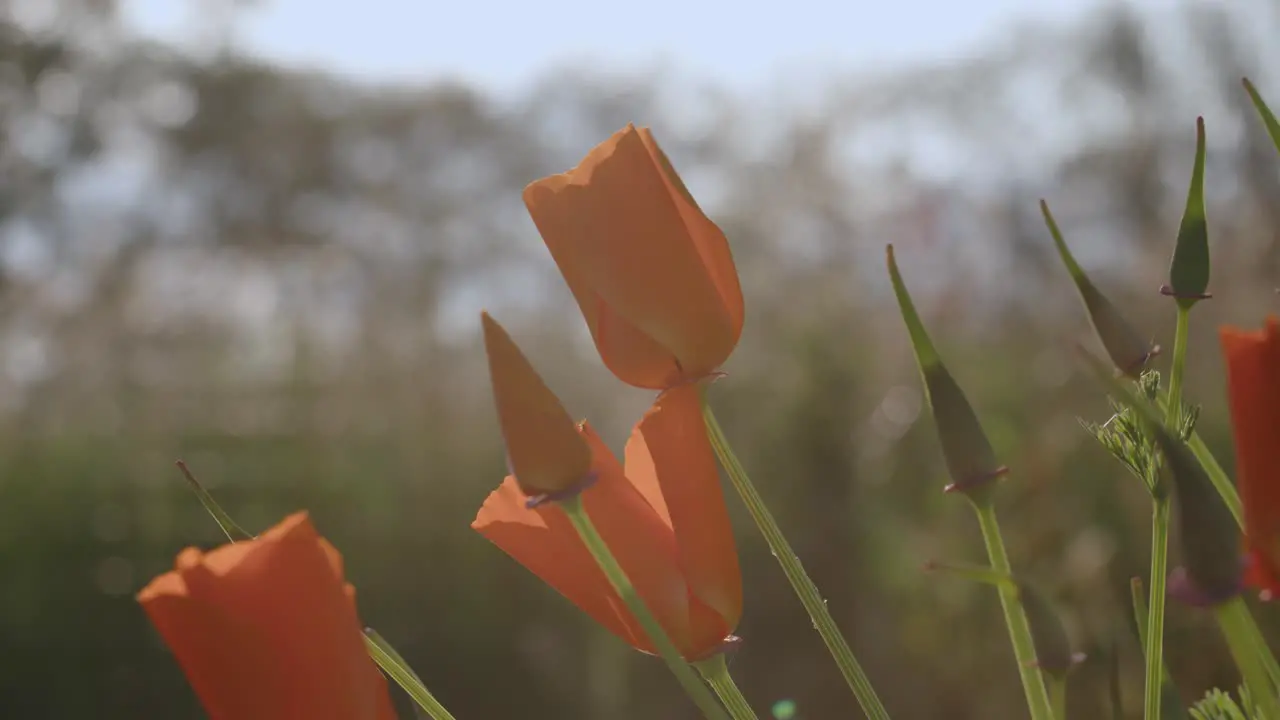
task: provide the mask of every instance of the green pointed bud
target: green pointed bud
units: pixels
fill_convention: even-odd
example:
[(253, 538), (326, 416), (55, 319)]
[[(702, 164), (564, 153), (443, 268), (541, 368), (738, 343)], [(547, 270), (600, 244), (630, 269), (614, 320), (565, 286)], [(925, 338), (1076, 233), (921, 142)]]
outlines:
[(1252, 83), (1247, 78), (1243, 78), (1242, 83), (1252, 102), (1264, 123), (1266, 130), (1278, 152), (1280, 152), (1280, 124)]
[(1184, 567), (1170, 576), (1170, 594), (1185, 602), (1201, 607), (1214, 607), (1236, 597), (1242, 589), (1241, 537), (1234, 518), (1204, 470), (1184, 441), (1160, 425), (1151, 425), (1151, 431), (1165, 459), (1167, 471), (1172, 480), (1177, 504)]
[(892, 245), (886, 247), (888, 269), (903, 319), (908, 331), (948, 470), (952, 482), (945, 490), (962, 492), (975, 502), (987, 502), (989, 490), (995, 480), (1008, 471), (997, 462), (993, 449), (972, 407), (940, 358), (919, 317), (897, 267)]
[(1043, 672), (1062, 680), (1072, 668), (1084, 660), (1083, 654), (1072, 653), (1066, 630), (1058, 614), (1048, 600), (1036, 587), (1025, 581), (1019, 580), (1016, 585), (1030, 628), (1036, 655), (1036, 664)]
[(1099, 291), (1073, 257), (1050, 211), (1046, 201), (1041, 199), (1040, 206), (1046, 223), (1062, 261), (1077, 288), (1091, 323), (1105, 350), (1118, 370), (1126, 376), (1137, 379), (1149, 360), (1159, 352), (1159, 347), (1143, 339), (1112, 302)]
[(1161, 288), (1161, 293), (1173, 296), (1181, 307), (1189, 308), (1198, 301), (1212, 296), (1207, 291), (1210, 274), (1210, 262), (1206, 214), (1204, 199), (1205, 133), (1203, 118), (1197, 118), (1196, 134), (1196, 150), (1188, 196), (1171, 263), (1169, 285)]

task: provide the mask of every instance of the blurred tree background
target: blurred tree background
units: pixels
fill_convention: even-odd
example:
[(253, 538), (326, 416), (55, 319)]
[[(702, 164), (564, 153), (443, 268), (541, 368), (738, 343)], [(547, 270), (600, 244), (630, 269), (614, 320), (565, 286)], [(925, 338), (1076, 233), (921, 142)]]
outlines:
[[(567, 167), (625, 122), (652, 125), (690, 187), (730, 236), (748, 298), (747, 334), (713, 393), (725, 427), (896, 718), (1014, 718), (1026, 712), (994, 591), (920, 570), (926, 560), (982, 561), (982, 540), (963, 500), (942, 495), (945, 473), (883, 268), (883, 245), (892, 241), (927, 323), (1012, 471), (999, 500), (1014, 563), (1053, 597), (1086, 661), (1072, 677), (1073, 717), (1102, 717), (1112, 648), (1118, 651), (1131, 712), (1140, 705), (1141, 663), (1128, 618), (1128, 578), (1147, 573), (1148, 505), (1142, 490), (1080, 427), (1076, 418), (1106, 419), (1106, 402), (1072, 361), (1072, 343), (1093, 339), (1035, 205), (1046, 197), (1083, 265), (1159, 344), (1171, 344), (1172, 304), (1159, 295), (1189, 180), (1196, 114), (1206, 116), (1214, 300), (1195, 309), (1187, 392), (1205, 408), (1200, 431), (1229, 469), (1232, 464), (1215, 325), (1260, 323), (1280, 282), (1280, 163), (1238, 83), (1247, 74), (1278, 103), (1280, 7), (1270, 2), (1187, 3), (1149, 14), (1114, 6), (1070, 27), (1025, 27), (988, 52), (925, 67), (826, 78), (816, 101), (740, 96), (669, 73), (621, 77), (566, 68), (504, 101), (460, 85), (376, 87), (251, 61), (219, 45), (217, 30), (237, 9), (224, 2), (200, 53), (145, 43), (124, 32), (114, 0), (0, 1), (0, 718), (197, 718), (201, 712), (181, 674), (132, 598), (185, 545), (213, 546), (221, 538), (172, 465), (181, 456), (244, 526), (258, 530), (303, 507), (343, 552), (364, 620), (388, 638), (459, 718), (694, 718), (663, 666), (622, 646), (467, 527), (504, 468), (474, 313), (483, 305), (508, 326), (575, 414), (591, 418), (617, 448), (649, 398), (607, 375), (519, 199), (524, 183)], [(744, 647), (731, 661), (741, 686), (763, 714), (776, 700), (793, 699), (803, 720), (857, 716), (854, 703), (763, 543), (731, 493), (747, 587)], [(1188, 699), (1237, 679), (1214, 629), (1195, 611), (1172, 606), (1167, 644), (1171, 669)], [(1280, 629), (1276, 610), (1261, 609), (1263, 624)]]

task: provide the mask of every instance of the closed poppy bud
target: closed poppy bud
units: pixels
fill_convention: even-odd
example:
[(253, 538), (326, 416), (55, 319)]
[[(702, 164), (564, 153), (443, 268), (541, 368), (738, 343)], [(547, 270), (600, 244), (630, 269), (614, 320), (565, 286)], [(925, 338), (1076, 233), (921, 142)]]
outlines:
[(573, 420), (505, 330), (486, 313), (481, 313), (485, 344), (494, 396), (511, 471), (523, 490), (529, 495), (552, 494), (562, 492), (579, 484), (586, 478), (591, 464), (590, 450), (580, 436)]
[[(699, 389), (685, 384), (662, 394), (634, 430), (626, 448), (625, 469), (590, 426), (584, 423), (579, 430), (592, 452), (592, 473), (598, 480), (581, 492), (582, 505), (641, 598), (685, 658), (698, 661), (722, 650), (742, 615), (741, 577), (732, 530), (722, 494), (715, 456), (702, 423)], [(654, 653), (653, 644), (592, 557), (563, 509), (554, 503), (531, 506), (515, 481), (510, 476), (487, 498), (471, 526), (621, 639), (645, 652)]]
[(1061, 259), (1076, 286), (1092, 325), (1107, 354), (1120, 372), (1132, 378), (1138, 378), (1148, 361), (1159, 351), (1158, 347), (1143, 339), (1133, 328), (1115, 305), (1099, 291), (1073, 257), (1045, 201), (1041, 199), (1041, 210)]
[(942, 362), (917, 313), (896, 265), (892, 245), (887, 248), (887, 262), (892, 283), (920, 370), (948, 470), (953, 482), (946, 490), (963, 492), (975, 501), (983, 498), (992, 482), (1008, 470), (996, 461), (994, 451), (975, 413), (963, 392)]
[(1237, 461), (1237, 482), (1243, 506), (1248, 566), (1246, 581), (1271, 597), (1280, 591), (1280, 319), (1272, 316), (1261, 331), (1245, 331), (1235, 328), (1222, 328), (1221, 343), (1226, 361), (1228, 392)]
[(661, 389), (711, 374), (728, 358), (739, 340), (744, 318), (744, 303), (735, 266), (724, 233), (703, 213), (648, 130), (629, 125), (592, 150), (575, 169), (535, 181), (524, 189), (523, 197), (532, 218), (582, 312), (603, 361), (618, 378), (633, 386)]
[(326, 718), (392, 720), (396, 718), (385, 680), (367, 654), (355, 605), (353, 588), (344, 582), (341, 558), (336, 549), (317, 534), (304, 512), (289, 517), (254, 540), (224, 546), (206, 554), (192, 548), (180, 553), (174, 570), (156, 578), (138, 594), (138, 601), (174, 654), (211, 720), (240, 720), (278, 718)]
[(1163, 293), (1174, 297), (1180, 306), (1188, 309), (1199, 300), (1211, 297), (1206, 291), (1210, 277), (1210, 260), (1207, 224), (1204, 196), (1205, 132), (1203, 118), (1197, 118), (1195, 159), (1184, 214), (1181, 222), (1171, 263), (1168, 286), (1161, 289)]
[(1171, 479), (1177, 506), (1184, 568), (1170, 579), (1170, 592), (1183, 601), (1197, 606), (1212, 607), (1234, 598), (1241, 590), (1241, 565), (1239, 551), (1239, 532), (1234, 518), (1201, 465), (1184, 442), (1161, 425), (1152, 423), (1150, 427), (1165, 459), (1165, 470)]

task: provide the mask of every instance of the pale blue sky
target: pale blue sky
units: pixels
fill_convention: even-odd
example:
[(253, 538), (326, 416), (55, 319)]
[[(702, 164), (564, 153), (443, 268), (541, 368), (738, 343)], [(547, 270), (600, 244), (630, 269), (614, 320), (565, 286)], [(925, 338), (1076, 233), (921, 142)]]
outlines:
[[(497, 92), (515, 89), (552, 66), (579, 59), (606, 70), (642, 70), (662, 65), (738, 89), (746, 89), (800, 73), (832, 69), (873, 71), (879, 67), (965, 54), (1002, 41), (1022, 19), (1066, 20), (1111, 0), (852, 0), (789, 0), (753, 3), (736, 0), (651, 0), (641, 3), (593, 0), (451, 0), (263, 0), (262, 6), (243, 12), (234, 33), (239, 48), (297, 65), (320, 68), (369, 79), (424, 82), (449, 77), (470, 81)], [(208, 27), (208, 20), (194, 21), (191, 9), (208, 4), (195, 0), (124, 0), (127, 23), (149, 34), (180, 41)]]

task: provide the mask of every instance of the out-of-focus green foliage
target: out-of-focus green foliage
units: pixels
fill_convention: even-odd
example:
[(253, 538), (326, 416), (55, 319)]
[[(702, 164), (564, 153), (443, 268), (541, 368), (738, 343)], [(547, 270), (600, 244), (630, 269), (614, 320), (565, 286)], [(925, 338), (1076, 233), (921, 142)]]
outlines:
[[(1230, 694), (1219, 690), (1215, 689), (1208, 692), (1204, 698), (1198, 702), (1190, 709), (1191, 715), (1195, 720), (1250, 720), (1250, 716), (1244, 712)], [(1239, 691), (1243, 697), (1246, 692), (1242, 686)]]
[[(1014, 565), (1061, 610), (1072, 645), (1090, 658), (1071, 673), (1072, 716), (1103, 717), (1109, 707), (1110, 647), (1119, 647), (1121, 695), (1132, 705), (1141, 694), (1141, 661), (1129, 613), (1127, 579), (1147, 568), (1147, 495), (1079, 425), (1077, 416), (1103, 423), (1112, 411), (1091, 379), (1075, 371), (1070, 348), (1089, 328), (1039, 218), (1035, 199), (1050, 196), (1080, 265), (1144, 336), (1168, 345), (1172, 322), (1159, 295), (1185, 196), (1186, 118), (1202, 112), (1211, 126), (1205, 192), (1213, 227), (1214, 300), (1195, 311), (1186, 396), (1204, 408), (1197, 431), (1231, 468), (1214, 323), (1254, 323), (1276, 304), (1280, 211), (1275, 152), (1237, 80), (1248, 74), (1265, 97), (1280, 97), (1263, 44), (1238, 28), (1276, 28), (1254, 3), (1210, 4), (1168, 17), (1190, 40), (1157, 42), (1141, 19), (1118, 10), (1072, 29), (1034, 30), (971, 61), (830, 85), (818, 114), (770, 97), (730, 97), (677, 77), (617, 78), (566, 70), (514, 97), (492, 98), (461, 86), (370, 88), (216, 53), (199, 58), (127, 41), (106, 2), (60, 0), (52, 23), (19, 22), (0, 4), (0, 564), (0, 718), (196, 718), (196, 701), (131, 596), (185, 546), (221, 543), (221, 535), (172, 465), (183, 457), (238, 522), (254, 533), (303, 506), (344, 554), (364, 620), (388, 639), (459, 718), (683, 718), (691, 711), (661, 664), (628, 650), (467, 528), (477, 507), (505, 471), (475, 323), (481, 301), (530, 341), (522, 346), (575, 415), (589, 416), (617, 449), (649, 397), (619, 386), (600, 365), (519, 199), (528, 180), (562, 170), (628, 120), (652, 125), (694, 193), (730, 236), (749, 302), (745, 338), (714, 393), (718, 417), (896, 718), (1016, 718), (1025, 708), (997, 603), (970, 583), (940, 582), (918, 570), (925, 560), (980, 561), (983, 546), (967, 509), (941, 496), (946, 473), (882, 266), (881, 248), (893, 241), (923, 319), (1012, 476), (997, 500)], [(740, 507), (747, 607), (733, 673), (759, 710), (779, 703), (797, 718), (838, 717), (852, 707), (834, 666)], [(1186, 701), (1237, 681), (1213, 627), (1172, 606), (1165, 655)], [(907, 126), (938, 148), (921, 158), (893, 149)]]

